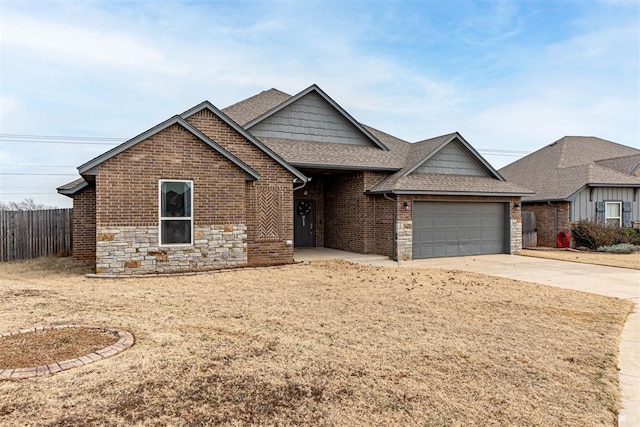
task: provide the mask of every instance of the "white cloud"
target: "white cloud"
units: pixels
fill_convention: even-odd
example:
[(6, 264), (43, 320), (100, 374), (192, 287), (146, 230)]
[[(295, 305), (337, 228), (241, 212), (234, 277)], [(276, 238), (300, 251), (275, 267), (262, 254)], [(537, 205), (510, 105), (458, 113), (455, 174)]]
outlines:
[(139, 40), (132, 34), (117, 33), (93, 28), (37, 20), (14, 14), (3, 13), (1, 22), (3, 27), (0, 33), (0, 43), (3, 49), (13, 48), (31, 54), (45, 54), (48, 58), (63, 62), (74, 61), (78, 66), (87, 67), (95, 65), (112, 67), (148, 70), (164, 74), (175, 74), (184, 75), (190, 68), (183, 64), (170, 61), (166, 53)]

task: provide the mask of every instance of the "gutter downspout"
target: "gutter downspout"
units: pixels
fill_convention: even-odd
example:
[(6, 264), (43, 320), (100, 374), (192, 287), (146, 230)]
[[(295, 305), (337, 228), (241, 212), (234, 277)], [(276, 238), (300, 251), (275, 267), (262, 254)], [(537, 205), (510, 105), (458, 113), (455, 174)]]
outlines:
[(293, 188), (293, 192), (294, 192), (305, 187), (309, 181), (311, 181), (312, 178), (310, 177), (305, 181), (303, 181), (303, 182), (300, 186), (296, 187)]
[(392, 233), (393, 237), (392, 242), (393, 260), (399, 263), (397, 255), (397, 205), (395, 199), (388, 196), (387, 193), (383, 193), (383, 197), (388, 200), (390, 200), (393, 204), (393, 221)]

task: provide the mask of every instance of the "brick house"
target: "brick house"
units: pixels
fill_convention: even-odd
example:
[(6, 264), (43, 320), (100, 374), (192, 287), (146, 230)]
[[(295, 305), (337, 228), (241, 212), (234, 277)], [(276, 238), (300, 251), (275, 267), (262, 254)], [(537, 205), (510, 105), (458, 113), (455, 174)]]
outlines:
[(582, 219), (597, 219), (606, 223), (621, 226), (640, 226), (640, 150), (595, 137), (573, 136), (565, 136), (559, 140), (529, 155), (502, 168), (499, 172), (511, 182), (525, 186), (535, 192), (523, 198), (522, 207), (524, 212), (529, 211), (535, 213), (538, 246), (557, 247), (556, 238), (560, 232), (571, 233), (571, 224)]
[(97, 273), (124, 274), (195, 271), (246, 266), (278, 265), (293, 262), (293, 248), (321, 246), (363, 253), (375, 253), (401, 260), (432, 257), (517, 252), (521, 247), (520, 201), (529, 191), (507, 181), (457, 132), (411, 144), (358, 122), (315, 84), (293, 96), (271, 89), (220, 110), (207, 101), (173, 117), (79, 167), (80, 178), (57, 189), (74, 200), (74, 258), (96, 265)]

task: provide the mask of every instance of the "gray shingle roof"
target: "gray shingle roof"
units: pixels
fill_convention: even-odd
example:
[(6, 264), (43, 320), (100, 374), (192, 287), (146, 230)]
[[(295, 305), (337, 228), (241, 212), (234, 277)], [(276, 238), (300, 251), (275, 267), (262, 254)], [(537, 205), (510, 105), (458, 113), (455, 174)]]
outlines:
[(615, 186), (640, 185), (640, 179), (603, 166), (601, 161), (615, 157), (628, 156), (635, 156), (640, 154), (640, 150), (595, 137), (567, 136), (499, 170), (506, 179), (516, 184), (522, 185), (533, 190), (535, 194), (524, 198), (525, 201), (544, 200), (565, 200), (586, 185), (601, 185), (608, 184)]
[(596, 161), (595, 163), (601, 166), (618, 171), (619, 172), (631, 175), (635, 175), (639, 171), (640, 167), (640, 154), (636, 154), (634, 155), (619, 157)]
[(221, 110), (237, 123), (243, 126), (258, 117), (288, 100), (292, 96), (276, 89), (272, 88), (227, 107)]
[(70, 196), (74, 194), (82, 189), (88, 185), (87, 181), (82, 177), (65, 184), (57, 188), (58, 193), (64, 195)]
[(398, 172), (379, 183), (370, 189), (371, 192), (380, 193), (393, 192), (398, 193), (449, 194), (472, 195), (480, 194), (485, 195), (491, 194), (520, 196), (531, 193), (527, 190), (514, 184), (489, 177), (455, 175), (433, 174), (420, 173), (415, 172), (405, 176), (400, 172)]
[[(290, 140), (264, 137), (259, 139), (272, 150), (296, 167), (312, 167), (373, 169), (380, 170), (399, 171), (376, 186), (378, 190), (384, 188), (390, 191), (409, 191), (412, 184), (416, 191), (427, 191), (446, 192), (445, 186), (451, 185), (451, 192), (464, 192), (464, 185), (468, 185), (468, 191), (475, 194), (486, 192), (505, 194), (530, 194), (528, 190), (505, 183), (499, 173), (485, 161), (480, 160), (495, 178), (462, 177), (458, 179), (451, 175), (421, 174), (415, 173), (405, 176), (437, 150), (455, 137), (463, 139), (459, 134), (453, 133), (432, 138), (414, 143), (410, 143), (366, 125), (361, 125), (390, 150), (384, 151), (374, 147)], [(286, 103), (295, 98), (275, 89), (271, 89), (221, 110), (240, 124), (249, 124), (272, 110), (277, 111), (278, 107), (277, 102)], [(474, 156), (482, 157), (469, 145)], [(306, 89), (301, 94), (314, 88), (321, 90), (314, 85)]]
[[(398, 171), (381, 182), (371, 191), (389, 191), (476, 194), (486, 193), (523, 195), (529, 193), (525, 189), (505, 182), (499, 174), (467, 143), (463, 141), (474, 155), (479, 158), (493, 177), (477, 177), (431, 174), (411, 173), (416, 166), (456, 137), (463, 139), (459, 134), (453, 133), (421, 141), (413, 144), (358, 122), (353, 118), (314, 84), (294, 97), (276, 89), (270, 89), (225, 108), (218, 115), (227, 120), (241, 132), (248, 132), (250, 139), (261, 146), (264, 151), (284, 160), (286, 164), (298, 167), (337, 169), (362, 169)], [(330, 105), (378, 145), (366, 146), (302, 141), (271, 138), (258, 138), (251, 136), (249, 127), (253, 122), (271, 114), (309, 91), (315, 91), (321, 94)], [(167, 121), (83, 165), (79, 169), (82, 174), (108, 157), (116, 154), (147, 136), (149, 132), (162, 128)], [(182, 124), (183, 119), (206, 105), (216, 113), (220, 112), (207, 101), (170, 120), (178, 120)], [(60, 192), (73, 194), (81, 183), (70, 183), (60, 188)], [(199, 131), (195, 128), (191, 131), (199, 135)], [(232, 160), (239, 161), (231, 155)]]

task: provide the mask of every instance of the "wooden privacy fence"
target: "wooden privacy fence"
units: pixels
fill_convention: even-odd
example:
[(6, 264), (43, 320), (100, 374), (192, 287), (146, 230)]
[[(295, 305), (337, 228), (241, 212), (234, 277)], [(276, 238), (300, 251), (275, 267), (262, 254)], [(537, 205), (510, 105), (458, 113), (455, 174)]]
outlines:
[(524, 248), (529, 247), (537, 247), (537, 230), (535, 213), (531, 211), (522, 211), (522, 245)]
[(0, 210), (0, 261), (6, 261), (35, 258), (43, 256), (54, 255), (62, 256), (70, 254), (72, 249), (72, 209), (52, 209), (48, 210), (18, 211)]

